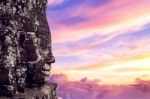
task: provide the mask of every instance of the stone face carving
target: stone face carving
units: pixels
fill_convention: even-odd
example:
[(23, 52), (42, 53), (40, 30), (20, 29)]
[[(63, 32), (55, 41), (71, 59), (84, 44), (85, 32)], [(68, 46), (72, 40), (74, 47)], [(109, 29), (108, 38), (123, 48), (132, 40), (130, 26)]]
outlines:
[[(52, 63), (55, 61), (51, 51), (51, 37), (49, 29), (46, 18), (46, 14), (45, 12), (47, 0), (0, 0), (0, 95), (13, 95), (19, 92), (20, 93), (25, 93), (26, 89), (27, 89), (44, 86), (44, 85), (47, 81), (49, 78), (49, 71)], [(44, 99), (48, 99), (46, 98), (41, 98)]]

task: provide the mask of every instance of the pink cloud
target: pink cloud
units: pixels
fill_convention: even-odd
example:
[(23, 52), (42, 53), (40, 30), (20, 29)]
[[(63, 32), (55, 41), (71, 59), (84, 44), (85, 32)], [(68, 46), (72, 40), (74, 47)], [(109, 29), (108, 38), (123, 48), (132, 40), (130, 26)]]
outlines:
[(67, 80), (66, 75), (62, 74), (54, 74), (56, 75), (52, 75), (52, 79), (51, 80), (58, 83), (59, 85), (59, 91), (58, 93), (61, 98), (59, 99), (150, 99), (150, 81), (148, 81), (137, 79), (135, 82), (135, 84), (127, 85), (108, 85), (102, 85), (98, 83), (100, 81), (94, 80), (89, 80), (86, 78), (84, 78), (79, 81), (71, 81)]
[[(53, 38), (55, 42), (63, 42), (80, 40), (81, 39), (92, 36), (94, 34), (103, 35), (108, 34), (116, 36), (122, 33), (125, 33), (130, 30), (131, 31), (138, 27), (140, 27), (150, 22), (150, 18), (148, 17), (150, 14), (148, 13), (150, 9), (149, 5), (149, 1), (145, 0), (141, 1), (131, 0), (127, 0), (125, 1), (114, 1), (105, 5), (94, 8), (92, 8), (86, 5), (86, 3), (66, 11), (58, 12), (60, 11), (55, 12), (51, 11), (53, 12), (48, 11), (48, 18), (50, 25), (51, 23), (53, 34)], [(83, 17), (87, 18), (86, 21), (83, 22), (79, 22), (79, 24), (74, 24), (75, 22), (71, 24), (67, 25), (66, 25), (68, 21), (66, 22), (58, 22), (61, 20), (70, 19), (69, 23), (70, 22), (72, 21), (71, 17)], [(68, 13), (66, 15), (62, 15), (66, 13)], [(55, 15), (53, 17), (49, 15)], [(61, 17), (57, 17), (60, 15), (61, 15)], [(57, 16), (55, 16), (56, 13)]]
[(48, 0), (48, 4), (54, 4), (52, 5), (58, 4), (64, 1), (65, 0)]

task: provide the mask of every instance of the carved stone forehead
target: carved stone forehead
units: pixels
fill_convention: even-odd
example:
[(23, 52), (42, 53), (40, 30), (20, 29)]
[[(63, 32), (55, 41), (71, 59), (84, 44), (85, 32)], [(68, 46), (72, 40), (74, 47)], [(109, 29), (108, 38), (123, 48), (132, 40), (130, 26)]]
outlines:
[(28, 12), (28, 13), (34, 9), (35, 10), (36, 9), (38, 11), (42, 11), (46, 9), (47, 0), (0, 0), (0, 13), (5, 13), (3, 12), (14, 14), (18, 11), (20, 15), (21, 10), (25, 10), (23, 11), (21, 11), (25, 13)]
[(18, 4), (25, 3), (31, 3), (35, 5), (46, 5), (47, 1), (48, 0), (0, 0), (0, 4), (4, 3), (3, 4), (9, 3), (13, 3), (14, 2)]

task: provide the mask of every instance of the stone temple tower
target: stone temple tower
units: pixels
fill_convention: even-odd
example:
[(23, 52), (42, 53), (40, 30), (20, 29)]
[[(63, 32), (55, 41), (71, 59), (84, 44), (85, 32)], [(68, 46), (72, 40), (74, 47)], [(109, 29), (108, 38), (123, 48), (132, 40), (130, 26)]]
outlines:
[(51, 63), (55, 61), (51, 51), (51, 36), (46, 17), (46, 8), (47, 0), (0, 0), (0, 99), (35, 99), (57, 99), (56, 94), (56, 92), (57, 84), (50, 84), (47, 82), (49, 79), (49, 71), (51, 67)]

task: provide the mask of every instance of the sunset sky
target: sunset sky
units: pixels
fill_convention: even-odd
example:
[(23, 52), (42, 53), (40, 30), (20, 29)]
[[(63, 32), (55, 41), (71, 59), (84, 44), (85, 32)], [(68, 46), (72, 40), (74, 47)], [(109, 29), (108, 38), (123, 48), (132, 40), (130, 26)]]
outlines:
[(52, 64), (52, 74), (65, 74), (70, 81), (76, 81), (86, 77), (91, 80), (95, 80), (96, 79), (100, 81), (100, 83), (110, 85), (125, 85), (134, 83), (137, 78), (145, 80), (150, 80), (150, 0), (49, 0), (47, 11), (47, 15), (48, 21), (51, 31), (52, 39), (52, 43), (53, 53), (56, 59), (56, 63)]

